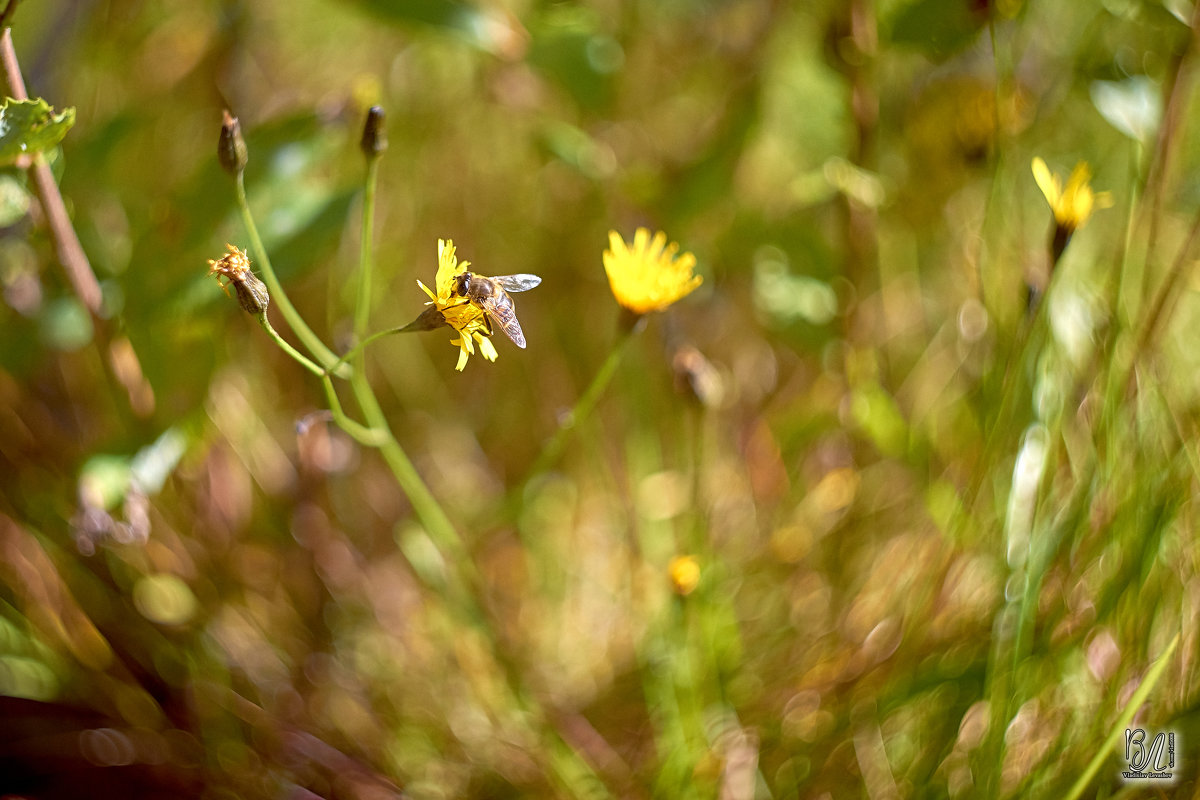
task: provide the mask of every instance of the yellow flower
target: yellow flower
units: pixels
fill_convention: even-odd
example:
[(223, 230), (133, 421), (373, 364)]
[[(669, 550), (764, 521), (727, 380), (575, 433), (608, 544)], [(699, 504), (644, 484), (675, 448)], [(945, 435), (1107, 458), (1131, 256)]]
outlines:
[(1080, 161), (1071, 173), (1064, 190), (1059, 176), (1051, 173), (1045, 162), (1039, 156), (1032, 160), (1032, 169), (1035, 180), (1053, 211), (1057, 227), (1061, 228), (1068, 234), (1082, 227), (1095, 209), (1111, 207), (1113, 201), (1110, 192), (1094, 192), (1089, 183), (1091, 175), (1088, 163)]
[(699, 583), (701, 574), (700, 565), (696, 558), (690, 555), (672, 557), (668, 565), (668, 573), (673, 591), (682, 596), (686, 596), (695, 590)]
[(603, 253), (603, 261), (612, 292), (620, 305), (636, 314), (662, 310), (694, 290), (702, 281), (702, 276), (693, 275), (696, 259), (689, 251), (675, 257), (680, 247), (677, 243), (667, 244), (666, 233), (658, 232), (651, 241), (649, 230), (638, 227), (631, 249), (617, 232), (609, 231), (610, 247)]
[(472, 303), (466, 302), (454, 294), (455, 277), (466, 271), (471, 262), (458, 262), (452, 240), (438, 239), (439, 266), (435, 278), (436, 293), (418, 280), (418, 285), (431, 298), (427, 305), (433, 305), (442, 315), (446, 323), (458, 333), (458, 337), (450, 342), (461, 349), (456, 370), (463, 370), (470, 355), (475, 353), (474, 344), (478, 343), (481, 355), (490, 361), (495, 361), (498, 354), (489, 337), (489, 327), (483, 310)]

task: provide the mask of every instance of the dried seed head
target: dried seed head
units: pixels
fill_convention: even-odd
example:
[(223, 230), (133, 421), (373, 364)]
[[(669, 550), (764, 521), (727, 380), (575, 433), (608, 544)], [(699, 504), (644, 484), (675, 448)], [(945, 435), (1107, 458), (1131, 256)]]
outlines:
[(238, 118), (231, 115), (226, 109), (223, 113), (223, 120), (218, 147), (218, 158), (221, 165), (226, 171), (235, 176), (245, 169), (248, 158), (247, 148), (243, 138)]
[(242, 307), (249, 313), (256, 316), (265, 313), (269, 304), (269, 294), (266, 286), (259, 278), (251, 273), (247, 273), (242, 280), (234, 283), (234, 287)]
[[(265, 313), (269, 304), (269, 294), (265, 285), (250, 269), (250, 261), (247, 254), (232, 244), (227, 244), (227, 253), (218, 260), (209, 260), (210, 269), (208, 275), (217, 277), (218, 282), (228, 295), (228, 286), (232, 285), (243, 308), (250, 314), (257, 315)], [(227, 279), (228, 283), (221, 283), (221, 277)]]

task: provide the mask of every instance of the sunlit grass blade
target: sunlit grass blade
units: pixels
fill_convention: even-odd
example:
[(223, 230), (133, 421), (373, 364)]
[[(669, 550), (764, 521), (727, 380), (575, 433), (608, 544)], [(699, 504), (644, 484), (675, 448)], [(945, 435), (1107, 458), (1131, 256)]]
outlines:
[(1115, 723), (1109, 735), (1097, 750), (1095, 755), (1068, 792), (1064, 800), (1077, 800), (1087, 788), (1104, 762), (1110, 758), (1126, 728), (1139, 708), (1144, 704), (1165, 670), (1180, 640), (1180, 634), (1177, 633), (1160, 656), (1151, 667), (1146, 676)]

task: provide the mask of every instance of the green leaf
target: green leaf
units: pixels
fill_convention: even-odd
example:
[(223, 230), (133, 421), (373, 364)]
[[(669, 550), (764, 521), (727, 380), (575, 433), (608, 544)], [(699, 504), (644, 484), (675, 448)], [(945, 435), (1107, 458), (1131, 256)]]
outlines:
[(7, 165), (16, 161), (20, 156), (39, 153), (57, 146), (75, 122), (75, 108), (68, 108), (56, 114), (51, 106), (42, 99), (19, 101), (8, 98), (0, 108), (0, 165)]

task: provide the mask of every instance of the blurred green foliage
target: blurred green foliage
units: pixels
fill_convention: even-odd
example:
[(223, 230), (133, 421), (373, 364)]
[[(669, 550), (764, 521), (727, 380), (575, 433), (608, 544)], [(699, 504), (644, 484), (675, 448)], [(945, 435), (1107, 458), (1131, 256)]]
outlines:
[[(97, 316), (75, 297), (21, 164), (0, 177), (0, 793), (32, 797), (986, 797), (1128, 796), (1125, 725), (1178, 733), (1174, 783), (1150, 788), (1189, 797), (1196, 790), (1198, 561), (1196, 279), (1195, 12), (1183, 2), (1005, 3), (940, 0), (691, 0), (87, 3), (47, 0), (18, 7), (11, 33), (30, 95), (76, 116), (50, 160), (105, 299)], [(389, 337), (367, 350), (366, 376), (398, 442), (450, 520), (461, 547), (449, 547), (414, 510), (389, 461), (328, 423), (321, 383), (285, 355), (206, 274), (207, 262), (248, 238), (215, 151), (224, 108), (239, 116), (248, 142), (248, 201), (276, 271), (307, 323), (338, 353), (352, 346), (364, 179), (360, 126), (370, 105), (387, 109), (389, 147), (378, 166), (371, 329), (403, 326), (421, 313), (443, 237), (482, 274), (539, 273), (544, 284), (517, 300), (528, 350), (496, 338), (501, 357), (456, 371), (447, 331)], [(661, 231), (697, 257), (704, 285), (627, 340), (600, 261), (609, 229), (631, 238), (638, 225)], [(1054, 219), (1029, 170), (1035, 155), (1064, 177), (1082, 160), (1113, 198), (1054, 255)], [(593, 413), (569, 416), (596, 376), (620, 357)], [(678, 557), (695, 559), (699, 582), (680, 581)]]

